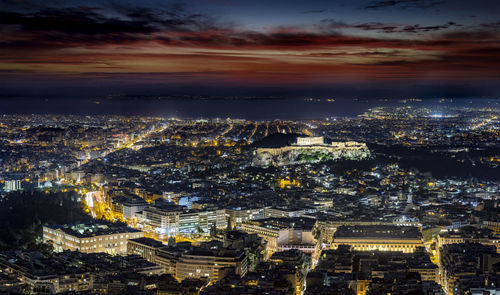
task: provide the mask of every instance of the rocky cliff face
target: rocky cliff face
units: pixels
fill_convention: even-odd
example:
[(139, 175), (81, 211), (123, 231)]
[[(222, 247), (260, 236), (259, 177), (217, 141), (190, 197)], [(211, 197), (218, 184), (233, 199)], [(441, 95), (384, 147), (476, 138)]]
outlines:
[(255, 150), (252, 165), (264, 167), (269, 165), (278, 166), (308, 163), (314, 163), (331, 160), (361, 160), (370, 157), (370, 152), (365, 143), (356, 143), (355, 145), (345, 146), (318, 146), (302, 147), (292, 146), (281, 148), (268, 149), (264, 148)]

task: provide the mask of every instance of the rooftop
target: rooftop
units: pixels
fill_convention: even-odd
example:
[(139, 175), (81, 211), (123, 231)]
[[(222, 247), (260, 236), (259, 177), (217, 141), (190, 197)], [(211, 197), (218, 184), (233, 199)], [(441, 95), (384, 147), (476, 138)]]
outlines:
[(114, 224), (88, 223), (84, 223), (80, 224), (76, 224), (54, 225), (45, 226), (54, 230), (60, 229), (67, 234), (81, 238), (104, 235), (124, 233), (136, 233), (141, 231), (129, 227), (125, 225)]
[(301, 229), (312, 230), (315, 224), (316, 220), (311, 218), (299, 217), (292, 218), (267, 218), (258, 220), (250, 221), (247, 223), (258, 225), (258, 226), (273, 229), (284, 229), (288, 228)]
[(340, 226), (334, 234), (334, 238), (355, 238), (378, 239), (422, 239), (422, 235), (420, 231), (417, 227), (413, 227), (407, 226), (403, 227), (388, 225), (366, 225), (361, 226)]
[(166, 246), (163, 243), (153, 239), (149, 238), (141, 237), (143, 238), (130, 239), (129, 242), (133, 242), (147, 246), (155, 248), (161, 248)]

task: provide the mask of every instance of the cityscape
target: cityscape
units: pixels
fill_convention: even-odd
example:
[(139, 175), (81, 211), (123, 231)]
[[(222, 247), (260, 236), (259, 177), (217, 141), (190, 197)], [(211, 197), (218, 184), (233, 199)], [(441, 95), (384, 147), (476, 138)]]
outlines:
[(487, 0), (471, 1), (406, 0), (384, 1), (218, 1), (42, 1), (0, 1), (0, 288), (0, 294), (27, 294), (254, 295), (500, 295), (500, 42), (499, 3)]
[[(446, 113), (437, 115), (429, 108), (404, 106), (396, 108), (374, 108), (356, 117), (305, 121), (253, 121), (241, 119), (181, 119), (150, 117), (47, 115), (3, 115), (0, 133), (2, 140), (2, 248), (8, 249), (0, 256), (3, 289), (53, 293), (73, 292), (120, 293), (132, 288), (146, 292), (149, 288), (160, 294), (214, 294), (221, 292), (248, 294), (331, 294), (333, 285), (336, 294), (380, 294), (381, 290), (407, 290), (422, 294), (464, 294), (498, 289), (500, 258), (500, 225), (498, 199), (500, 193), (499, 108), (446, 108)], [(37, 212), (21, 221), (13, 215)], [(131, 266), (124, 267), (112, 266), (120, 259)], [(52, 216), (54, 210), (65, 210), (64, 214)]]

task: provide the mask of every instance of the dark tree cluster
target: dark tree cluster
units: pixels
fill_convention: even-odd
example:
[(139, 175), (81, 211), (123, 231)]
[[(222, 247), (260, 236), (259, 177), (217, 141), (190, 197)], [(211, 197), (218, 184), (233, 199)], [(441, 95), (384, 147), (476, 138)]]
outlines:
[(61, 224), (83, 222), (89, 222), (92, 218), (83, 211), (77, 192), (52, 192), (46, 193), (42, 191), (11, 192), (4, 198), (0, 200), (0, 250), (27, 248), (38, 250), (46, 246), (41, 243), (42, 233), (42, 226), (48, 224)]

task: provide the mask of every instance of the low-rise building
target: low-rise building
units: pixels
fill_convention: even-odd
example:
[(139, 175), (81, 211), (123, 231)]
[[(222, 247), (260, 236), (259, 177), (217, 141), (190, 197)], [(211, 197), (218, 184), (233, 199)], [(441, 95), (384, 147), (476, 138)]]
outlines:
[(423, 247), (422, 235), (418, 227), (406, 227), (383, 225), (370, 225), (368, 226), (340, 226), (334, 234), (332, 248), (336, 249), (340, 245), (346, 245), (351, 246), (353, 250), (360, 251), (371, 251), (375, 250), (386, 251), (399, 251), (405, 253), (410, 253), (415, 251), (419, 247)]
[(120, 196), (114, 197), (111, 201), (111, 210), (115, 213), (119, 215), (123, 216), (124, 219), (129, 220), (135, 218), (137, 213), (140, 212), (146, 208), (148, 204), (144, 199), (134, 195), (127, 195), (125, 196)]
[[(456, 243), (443, 245), (440, 249), (440, 280), (444, 290), (448, 295), (456, 294), (455, 290), (457, 286), (457, 281), (461, 280), (461, 284), (471, 287), (485, 287), (485, 282), (484, 278), (479, 281), (476, 280), (481, 275), (490, 275), (496, 273), (495, 264), (500, 263), (500, 254), (496, 254), (496, 248), (491, 245), (483, 245), (479, 243), (467, 243)], [(471, 279), (477, 281), (466, 285), (465, 281), (471, 281)]]
[(317, 241), (313, 234), (315, 220), (310, 218), (269, 218), (247, 222), (242, 224), (239, 229), (249, 233), (255, 233), (267, 241), (268, 251), (270, 255), (274, 252), (295, 249), (297, 249), (307, 253), (315, 253)]
[(246, 257), (243, 252), (227, 250), (213, 251), (207, 249), (195, 248), (184, 254), (180, 257), (176, 264), (176, 275), (179, 279), (194, 278), (203, 278), (212, 281), (212, 280), (217, 281), (223, 277), (225, 269), (230, 268), (234, 270), (231, 272), (241, 276), (245, 276), (248, 270), (248, 262)]
[(127, 244), (129, 239), (133, 239), (140, 238), (144, 236), (142, 231), (125, 226), (113, 224), (97, 224), (93, 223), (91, 224), (57, 225), (51, 225), (43, 226), (43, 241), (52, 244), (55, 251), (61, 251), (65, 250), (78, 251), (84, 253), (94, 253), (103, 252), (111, 254), (122, 254), (127, 252)]
[(441, 231), (437, 236), (437, 243), (438, 249), (448, 244), (464, 243), (466, 242), (475, 243), (479, 243), (485, 245), (491, 245), (496, 247), (498, 253), (500, 253), (500, 237), (494, 234), (492, 230), (488, 228), (478, 228), (471, 226), (467, 226), (456, 229), (446, 230)]

